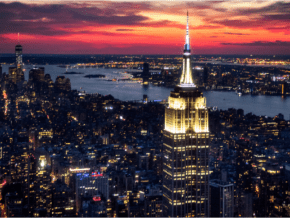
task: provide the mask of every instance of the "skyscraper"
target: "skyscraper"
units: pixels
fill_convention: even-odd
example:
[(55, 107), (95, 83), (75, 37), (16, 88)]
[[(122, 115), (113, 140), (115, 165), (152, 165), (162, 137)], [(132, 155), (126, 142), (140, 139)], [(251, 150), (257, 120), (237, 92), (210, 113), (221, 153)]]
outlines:
[(18, 45), (16, 45), (15, 49), (16, 59), (16, 63), (17, 69), (23, 68), (22, 67), (22, 47), (19, 43)]
[(17, 83), (24, 80), (24, 75), (23, 68), (22, 63), (23, 65), (22, 58), (22, 46), (19, 44), (18, 43), (15, 47), (16, 63), (16, 67), (9, 67), (9, 78), (12, 82), (16, 84)]
[(209, 140), (208, 117), (208, 111), (206, 108), (206, 100), (201, 92), (196, 87), (192, 79), (190, 42), (189, 38), (188, 13), (187, 16), (186, 39), (184, 48), (183, 61), (183, 68), (180, 82), (170, 94), (168, 101), (168, 105), (165, 110), (165, 122), (163, 150), (164, 157), (163, 164), (163, 216), (176, 217), (209, 216), (209, 157)]
[(210, 196), (211, 200), (210, 207), (210, 216), (213, 217), (233, 217), (234, 215), (234, 185), (235, 184), (220, 180), (211, 180), (210, 183)]
[(143, 83), (144, 85), (148, 85), (149, 81), (149, 74), (150, 76), (149, 69), (149, 64), (148, 63), (144, 63), (143, 66), (143, 75), (142, 73), (143, 79)]

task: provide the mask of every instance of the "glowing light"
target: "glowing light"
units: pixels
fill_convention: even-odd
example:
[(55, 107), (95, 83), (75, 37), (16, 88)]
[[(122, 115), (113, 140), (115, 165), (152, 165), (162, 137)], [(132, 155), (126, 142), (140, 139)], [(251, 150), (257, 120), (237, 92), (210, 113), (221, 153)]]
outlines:
[(103, 175), (103, 174), (98, 172), (97, 174), (97, 172), (93, 172), (92, 175), (92, 177), (102, 177)]
[(40, 164), (41, 167), (43, 168), (45, 165), (45, 161), (43, 159)]
[(190, 59), (190, 54), (191, 56), (190, 49), (190, 41), (189, 34), (188, 19), (188, 15), (187, 13), (187, 18), (186, 35), (186, 39), (184, 47), (184, 56), (187, 56), (183, 58), (183, 64), (182, 75), (180, 81), (180, 85), (178, 86), (185, 87), (195, 87), (195, 85), (193, 83), (191, 66)]
[(7, 99), (7, 94), (5, 89), (3, 92), (3, 95), (4, 99)]
[(86, 171), (89, 171), (91, 169), (89, 168), (78, 168), (74, 169), (70, 168), (69, 170), (72, 172)]
[(3, 187), (7, 182), (5, 179), (2, 184), (1, 182), (1, 186)]
[(99, 196), (94, 196), (93, 199), (93, 201), (98, 202), (96, 201), (101, 201), (101, 197)]
[[(165, 130), (166, 130), (172, 133), (185, 133), (190, 127), (195, 133), (209, 132), (208, 125), (208, 112), (206, 108), (206, 99), (203, 97), (199, 97), (192, 100), (185, 98), (176, 98), (169, 96), (168, 101), (170, 105), (166, 108), (165, 115)], [(190, 110), (185, 110), (188, 108)]]

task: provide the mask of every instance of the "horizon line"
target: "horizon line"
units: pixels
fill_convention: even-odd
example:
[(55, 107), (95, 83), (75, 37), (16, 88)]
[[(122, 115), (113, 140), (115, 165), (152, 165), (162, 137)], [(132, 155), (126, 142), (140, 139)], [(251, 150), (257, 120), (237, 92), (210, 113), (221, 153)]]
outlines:
[[(26, 53), (21, 55), (24, 55), (22, 56), (29, 55), (124, 55), (122, 56), (129, 55), (141, 56), (154, 55), (164, 55), (177, 56), (181, 56), (184, 54), (62, 54), (44, 53)], [(207, 55), (250, 55), (248, 56), (255, 55), (274, 56), (278, 55), (279, 56), (290, 56), (290, 52), (289, 54), (257, 54), (251, 53), (253, 54), (193, 54), (190, 56)], [(15, 53), (0, 53), (0, 57), (2, 55), (15, 55)]]

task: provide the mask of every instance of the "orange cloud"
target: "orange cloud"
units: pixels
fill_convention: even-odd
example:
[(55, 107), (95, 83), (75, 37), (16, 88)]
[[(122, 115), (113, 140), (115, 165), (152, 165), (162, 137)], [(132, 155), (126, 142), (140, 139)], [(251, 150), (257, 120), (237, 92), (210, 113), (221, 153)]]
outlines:
[[(120, 54), (144, 52), (154, 54), (181, 54), (185, 36), (186, 14), (187, 9), (190, 15), (190, 35), (193, 52), (202, 54), (219, 53), (243, 53), (253, 51), (263, 53), (271, 52), (289, 54), (290, 52), (267, 43), (252, 43), (256, 42), (288, 42), (290, 22), (290, 2), (270, 2), (266, 1), (250, 2), (215, 1), (173, 2), (162, 1), (158, 2), (115, 2), (111, 1), (99, 2), (78, 2), (42, 1), (41, 4), (28, 4), (26, 0), (20, 2), (0, 3), (0, 41), (2, 46), (0, 53), (12, 53), (17, 42), (17, 33), (20, 33), (21, 43), (26, 53), (67, 53), (98, 54), (107, 53)], [(254, 47), (260, 47), (254, 51)]]

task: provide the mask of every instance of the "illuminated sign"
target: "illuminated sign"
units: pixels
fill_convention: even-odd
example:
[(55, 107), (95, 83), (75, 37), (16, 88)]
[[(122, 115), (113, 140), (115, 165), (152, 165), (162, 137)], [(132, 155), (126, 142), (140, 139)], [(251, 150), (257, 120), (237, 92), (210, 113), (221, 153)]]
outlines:
[(92, 175), (92, 177), (102, 177), (103, 175), (103, 174), (98, 172), (97, 174), (97, 172), (93, 172)]
[(91, 169), (89, 168), (80, 168), (74, 169), (70, 168), (69, 170), (72, 172), (86, 171), (89, 171)]
[(101, 197), (99, 196), (94, 196), (93, 199), (93, 201), (98, 202), (96, 201), (101, 201)]

